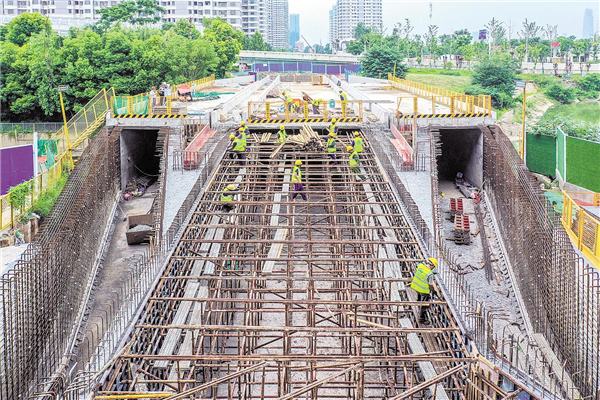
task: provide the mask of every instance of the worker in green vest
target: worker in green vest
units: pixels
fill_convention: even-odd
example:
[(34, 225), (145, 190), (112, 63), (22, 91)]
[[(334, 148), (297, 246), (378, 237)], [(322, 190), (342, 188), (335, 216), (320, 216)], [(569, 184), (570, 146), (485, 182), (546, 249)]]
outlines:
[(242, 139), (238, 137), (234, 137), (232, 140), (230, 151), (231, 151), (236, 155), (238, 159), (242, 160), (239, 164), (243, 166), (245, 165), (246, 150), (246, 143)]
[(302, 164), (302, 160), (296, 160), (295, 165), (292, 172), (291, 182), (294, 183), (294, 189), (292, 197), (293, 201), (299, 193), (305, 201), (307, 200), (307, 196), (306, 196), (302, 182), (302, 173), (300, 167)]
[(280, 143), (284, 143), (287, 139), (287, 134), (285, 130), (285, 126), (281, 124), (280, 129), (278, 132), (278, 136), (277, 143), (282, 144)]
[(292, 97), (284, 91), (281, 92), (281, 93), (284, 99), (285, 106), (289, 113), (291, 111), (291, 107), (293, 102)]
[[(329, 133), (329, 138), (328, 138), (326, 146), (329, 156), (332, 160), (336, 160), (336, 155), (337, 149), (336, 145), (335, 134), (331, 133)], [(335, 161), (334, 164), (337, 164), (337, 161)]]
[(334, 135), (337, 135), (338, 131), (338, 128), (336, 124), (337, 120), (334, 118), (333, 120), (332, 118), (331, 124), (329, 127), (329, 133), (334, 133)]
[(355, 131), (354, 134), (354, 138), (353, 147), (354, 151), (355, 151), (360, 154), (360, 153), (364, 151), (363, 143), (363, 139), (360, 137), (360, 133), (357, 131)]
[(339, 91), (340, 99), (343, 102), (347, 102), (347, 95), (341, 90)]
[(322, 103), (322, 99), (314, 99), (312, 102), (313, 109), (313, 113), (316, 114), (320, 114), (320, 107)]
[(222, 192), (220, 199), (222, 203), (223, 209), (228, 212), (232, 210), (234, 206), (233, 202), (234, 196), (238, 191), (235, 186), (236, 185), (230, 184), (226, 186)]
[(347, 151), (351, 153), (349, 159), (349, 163), (351, 172), (356, 175), (358, 179), (356, 180), (360, 181), (363, 181), (367, 178), (361, 173), (360, 164), (360, 157), (357, 152), (353, 149), (353, 146), (347, 146)]
[[(410, 287), (416, 291), (418, 295), (417, 297), (417, 301), (429, 301), (431, 297), (430, 282), (430, 278), (436, 273), (435, 270), (438, 265), (438, 260), (435, 258), (430, 258), (424, 263), (420, 263), (417, 267)], [(419, 322), (426, 324), (430, 322), (426, 320), (425, 315), (426, 306), (421, 306), (419, 317)]]

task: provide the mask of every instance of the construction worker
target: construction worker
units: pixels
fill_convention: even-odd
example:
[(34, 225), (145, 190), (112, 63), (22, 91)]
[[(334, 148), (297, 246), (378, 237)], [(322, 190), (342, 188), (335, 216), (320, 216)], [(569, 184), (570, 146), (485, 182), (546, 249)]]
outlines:
[(293, 111), (297, 113), (301, 111), (301, 104), (299, 100), (295, 100), (293, 104)]
[(349, 161), (350, 169), (352, 173), (357, 175), (358, 179), (356, 180), (360, 181), (364, 181), (365, 180), (365, 176), (361, 173), (360, 164), (360, 157), (358, 153), (353, 149), (353, 146), (347, 146), (347, 151), (351, 153), (349, 159)]
[(335, 118), (330, 122), (332, 122), (329, 128), (329, 133), (334, 133), (334, 135), (337, 135), (338, 131), (338, 128), (336, 124), (337, 120)]
[(313, 111), (314, 114), (320, 114), (320, 107), (322, 103), (322, 99), (316, 99), (312, 101)]
[[(416, 270), (410, 287), (418, 293), (417, 301), (427, 301), (431, 298), (430, 281), (431, 276), (435, 274), (435, 270), (438, 265), (438, 260), (435, 258), (429, 258), (426, 262), (418, 265)], [(426, 321), (425, 314), (426, 306), (421, 306), (420, 310), (419, 319), (419, 323), (430, 323)]]
[(287, 112), (291, 111), (291, 108), (293, 100), (292, 100), (291, 96), (284, 91), (282, 91), (281, 94), (283, 95), (286, 109), (289, 111)]
[(231, 151), (236, 155), (238, 159), (242, 160), (239, 164), (243, 166), (245, 165), (246, 149), (246, 143), (241, 138), (233, 136), (232, 142), (230, 150)]
[(280, 129), (278, 132), (278, 136), (277, 143), (281, 144), (281, 143), (285, 142), (287, 138), (287, 134), (285, 130), (285, 126), (281, 124)]
[(244, 144), (244, 146), (247, 146), (247, 141), (249, 134), (247, 128), (241, 127), (238, 130), (238, 136), (237, 136)]
[[(336, 152), (337, 150), (336, 145), (335, 134), (333, 133), (329, 133), (329, 138), (328, 138), (326, 146), (329, 156), (332, 160), (336, 160)], [(334, 164), (337, 164), (337, 161), (335, 161)]]
[(341, 90), (339, 91), (340, 99), (343, 102), (347, 102), (347, 95)]
[(220, 199), (222, 203), (223, 209), (228, 212), (232, 210), (234, 206), (233, 202), (234, 196), (234, 194), (238, 192), (234, 184), (230, 184), (226, 186), (222, 192)]
[(247, 136), (249, 136), (250, 133), (249, 128), (247, 125), (246, 121), (241, 121), (240, 126), (242, 128), (244, 128), (246, 135)]
[(294, 189), (292, 197), (293, 201), (299, 193), (306, 202), (307, 199), (302, 182), (302, 173), (300, 167), (302, 164), (302, 160), (296, 160), (294, 168), (293, 168), (291, 180), (294, 185)]
[(359, 132), (355, 130), (354, 135), (353, 148), (355, 152), (359, 153), (359, 154), (364, 151), (363, 143), (363, 139), (360, 136)]

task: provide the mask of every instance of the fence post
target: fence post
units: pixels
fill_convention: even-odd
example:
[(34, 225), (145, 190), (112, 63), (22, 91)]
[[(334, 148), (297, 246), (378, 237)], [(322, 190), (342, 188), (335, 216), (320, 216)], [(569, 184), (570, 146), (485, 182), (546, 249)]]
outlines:
[(450, 112), (453, 116), (455, 113), (455, 96), (451, 96), (450, 99)]
[(268, 120), (270, 120), (270, 102), (266, 102), (265, 105), (265, 118)]

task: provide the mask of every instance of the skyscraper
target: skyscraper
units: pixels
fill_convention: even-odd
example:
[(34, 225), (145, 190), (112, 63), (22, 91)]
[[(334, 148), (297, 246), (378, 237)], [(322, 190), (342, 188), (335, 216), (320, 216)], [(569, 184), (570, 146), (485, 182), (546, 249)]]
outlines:
[(289, 23), (288, 0), (268, 0), (267, 37), (266, 42), (270, 44), (275, 49), (285, 49), (289, 48)]
[(300, 38), (300, 37), (299, 14), (290, 14), (289, 41), (290, 47), (294, 47), (297, 41), (298, 42)]
[(263, 40), (267, 41), (267, 25), (268, 13), (267, 6), (268, 0), (242, 0), (242, 28), (244, 33), (248, 36), (252, 36), (257, 31), (259, 31), (263, 37)]
[(373, 27), (381, 30), (383, 24), (382, 17), (382, 0), (337, 0), (330, 12), (330, 31), (329, 33), (330, 41), (334, 47), (343, 48), (345, 42), (353, 40), (353, 33), (354, 29), (359, 23), (363, 23), (367, 27)]
[(583, 39), (593, 38), (594, 36), (594, 21), (593, 10), (588, 8), (584, 10), (583, 27)]

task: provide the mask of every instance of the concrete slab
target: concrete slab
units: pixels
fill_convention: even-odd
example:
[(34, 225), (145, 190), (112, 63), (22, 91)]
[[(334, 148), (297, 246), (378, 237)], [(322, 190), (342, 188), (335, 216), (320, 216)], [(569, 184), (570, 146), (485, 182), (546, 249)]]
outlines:
[(0, 275), (1, 275), (7, 272), (15, 266), (17, 261), (18, 261), (23, 253), (27, 248), (27, 244), (23, 244), (18, 246), (9, 246), (0, 248)]

